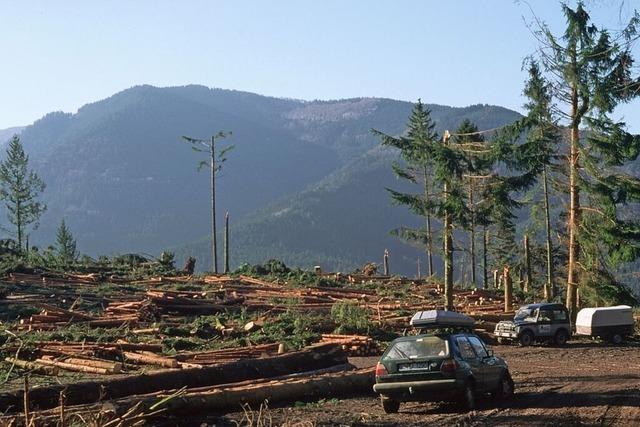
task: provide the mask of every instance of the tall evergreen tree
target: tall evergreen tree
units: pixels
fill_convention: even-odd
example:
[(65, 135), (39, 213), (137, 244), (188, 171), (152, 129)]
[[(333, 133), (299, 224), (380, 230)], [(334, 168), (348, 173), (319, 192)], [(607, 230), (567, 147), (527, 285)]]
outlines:
[(57, 257), (60, 263), (65, 266), (68, 266), (75, 262), (78, 257), (77, 246), (76, 241), (67, 225), (66, 225), (64, 218), (58, 228), (56, 236), (56, 244), (55, 248)]
[[(432, 169), (434, 186), (440, 190), (427, 200), (422, 193), (415, 194), (399, 192), (391, 189), (387, 189), (396, 203), (407, 206), (413, 213), (426, 217), (427, 213), (442, 220), (443, 226), (442, 234), (443, 244), (445, 309), (453, 310), (453, 234), (454, 224), (465, 227), (468, 216), (466, 194), (461, 184), (463, 174), (467, 169), (468, 164), (466, 155), (451, 143), (447, 132), (441, 141), (437, 139), (429, 118), (430, 137), (423, 137), (427, 135), (426, 128), (420, 132), (409, 132), (406, 136), (394, 137), (374, 130), (374, 133), (380, 136), (383, 144), (400, 149), (401, 156), (409, 163), (419, 161), (424, 163), (428, 162)], [(414, 175), (396, 165), (394, 169), (399, 176), (411, 180)], [(419, 116), (423, 107), (420, 102), (414, 109), (415, 116)]]
[(631, 75), (633, 62), (630, 45), (636, 37), (640, 16), (636, 13), (621, 33), (615, 34), (595, 26), (581, 1), (575, 9), (562, 5), (567, 24), (563, 36), (557, 37), (542, 23), (536, 35), (540, 43), (539, 57), (550, 83), (558, 124), (568, 127), (569, 137), (561, 151), (567, 153), (568, 186), (567, 191), (569, 201), (567, 226), (568, 234), (567, 250), (568, 254), (566, 304), (574, 318), (577, 311), (577, 288), (580, 284), (598, 286), (611, 282), (610, 267), (637, 259), (640, 254), (640, 223), (624, 213), (624, 205), (640, 202), (640, 180), (623, 169), (628, 162), (636, 159), (640, 150), (640, 137), (627, 132), (625, 123), (612, 119), (611, 114), (620, 103), (628, 102), (640, 93), (640, 83)]
[(424, 218), (424, 226), (416, 229), (403, 226), (392, 231), (392, 233), (404, 240), (420, 244), (426, 252), (429, 277), (434, 274), (433, 256), (434, 252), (434, 242), (432, 226), (432, 212), (423, 207), (434, 198), (435, 186), (433, 175), (433, 164), (432, 159), (428, 157), (428, 145), (438, 141), (438, 136), (435, 130), (435, 125), (430, 116), (431, 112), (418, 100), (409, 118), (405, 137), (401, 139), (389, 139), (386, 144), (399, 148), (403, 163), (394, 162), (392, 166), (394, 172), (398, 177), (421, 187), (421, 191), (413, 196), (411, 209), (417, 214)]
[(30, 170), (28, 165), (29, 157), (24, 151), (19, 138), (16, 134), (10, 141), (6, 153), (6, 158), (0, 164), (0, 198), (4, 203), (7, 210), (7, 217), (9, 221), (15, 228), (16, 241), (19, 250), (23, 250), (26, 232), (29, 226), (37, 227), (40, 216), (46, 209), (46, 205), (38, 200), (39, 195), (44, 191), (45, 185), (35, 172)]

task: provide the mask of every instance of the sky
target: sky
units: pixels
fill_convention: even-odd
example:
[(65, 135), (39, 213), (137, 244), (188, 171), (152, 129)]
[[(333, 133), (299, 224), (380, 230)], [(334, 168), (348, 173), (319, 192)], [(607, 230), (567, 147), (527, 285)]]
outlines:
[[(193, 84), (248, 91), (273, 96), (311, 100), (372, 96), (457, 106), (486, 103), (522, 111), (523, 58), (535, 51), (536, 43), (526, 23), (533, 20), (532, 10), (557, 33), (562, 31), (564, 21), (557, 1), (469, 0), (295, 0), (249, 1), (81, 0), (0, 0), (0, 129), (30, 124), (50, 111), (75, 112), (82, 105), (105, 98), (134, 85), (175, 86)], [(621, 17), (629, 16), (637, 0), (585, 0), (595, 22), (608, 28), (620, 28)], [(634, 131), (640, 131), (639, 101), (618, 111)]]

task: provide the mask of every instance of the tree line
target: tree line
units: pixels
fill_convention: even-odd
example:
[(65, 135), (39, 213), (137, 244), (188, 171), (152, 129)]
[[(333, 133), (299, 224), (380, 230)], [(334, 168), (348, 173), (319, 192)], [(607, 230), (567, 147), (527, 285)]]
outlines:
[[(633, 300), (632, 294), (616, 279), (615, 272), (623, 264), (635, 261), (640, 255), (640, 222), (636, 219), (640, 200), (640, 181), (631, 167), (640, 152), (640, 136), (631, 134), (623, 121), (614, 119), (615, 108), (636, 98), (640, 92), (640, 79), (634, 75), (632, 48), (638, 37), (639, 16), (636, 12), (623, 29), (615, 33), (594, 24), (583, 4), (578, 3), (575, 9), (562, 4), (566, 27), (563, 34), (556, 36), (544, 23), (538, 22), (533, 34), (540, 45), (535, 54), (526, 59), (528, 75), (523, 92), (526, 98), (525, 115), (514, 123), (498, 129), (482, 131), (467, 119), (453, 132), (437, 133), (429, 111), (419, 100), (409, 117), (406, 132), (398, 137), (374, 130), (383, 144), (399, 150), (401, 160), (393, 165), (393, 171), (400, 178), (419, 187), (419, 192), (404, 192), (388, 189), (394, 203), (405, 206), (424, 220), (419, 228), (400, 227), (392, 232), (407, 241), (420, 244), (425, 250), (430, 274), (434, 274), (434, 252), (442, 254), (446, 309), (454, 309), (452, 296), (454, 256), (456, 252), (469, 252), (471, 283), (478, 285), (476, 268), (480, 265), (482, 286), (489, 286), (489, 264), (498, 269), (520, 266), (527, 276), (523, 280), (524, 291), (533, 281), (530, 262), (543, 267), (542, 294), (546, 300), (563, 297), (573, 317), (577, 313), (578, 293), (590, 303), (601, 304)], [(523, 234), (527, 257), (523, 259), (516, 238), (518, 232)], [(524, 213), (527, 218), (524, 230), (518, 230), (518, 217)], [(442, 226), (437, 236), (434, 230), (434, 219)]]
[[(26, 257), (31, 252), (37, 252), (37, 248), (29, 246), (30, 231), (38, 227), (40, 217), (48, 208), (39, 198), (47, 186), (34, 171), (29, 168), (29, 157), (25, 152), (18, 136), (14, 135), (9, 142), (6, 151), (5, 159), (0, 162), (0, 200), (5, 208), (9, 227), (2, 227), (12, 237), (3, 241), (3, 249), (15, 252), (20, 257)], [(57, 230), (55, 245), (50, 247), (42, 254), (50, 263), (68, 267), (77, 260), (79, 255), (76, 246), (76, 241), (63, 218)]]

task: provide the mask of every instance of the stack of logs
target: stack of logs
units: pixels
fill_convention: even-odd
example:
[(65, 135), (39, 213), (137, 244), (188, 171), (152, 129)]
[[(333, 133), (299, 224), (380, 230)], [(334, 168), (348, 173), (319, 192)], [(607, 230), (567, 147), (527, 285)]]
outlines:
[(380, 354), (380, 349), (373, 339), (367, 336), (355, 335), (327, 334), (321, 334), (321, 342), (326, 343), (333, 343), (340, 344), (345, 352), (350, 356), (374, 356)]
[(162, 346), (158, 344), (148, 344), (121, 342), (111, 343), (75, 342), (40, 342), (36, 344), (38, 356), (32, 360), (25, 360), (17, 358), (6, 358), (5, 361), (18, 367), (48, 375), (58, 375), (60, 370), (71, 371), (103, 375), (116, 374), (135, 370), (137, 365), (148, 365), (165, 368), (191, 368), (212, 365), (245, 359), (268, 357), (284, 353), (284, 348), (277, 343), (238, 348), (180, 353), (172, 357), (161, 355)]

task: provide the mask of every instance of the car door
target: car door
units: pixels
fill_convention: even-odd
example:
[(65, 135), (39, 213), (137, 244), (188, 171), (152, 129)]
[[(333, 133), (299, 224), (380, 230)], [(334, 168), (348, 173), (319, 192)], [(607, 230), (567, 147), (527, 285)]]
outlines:
[(502, 367), (497, 362), (499, 361), (491, 354), (490, 356), (489, 352), (480, 338), (474, 335), (468, 335), (467, 337), (480, 361), (482, 365), (483, 376), (482, 380), (484, 384), (483, 389), (492, 390), (498, 386), (502, 373)]
[(459, 354), (462, 359), (468, 366), (476, 382), (476, 389), (481, 392), (484, 388), (484, 367), (482, 361), (480, 360), (468, 339), (466, 335), (458, 335), (455, 339)]
[(538, 312), (537, 320), (536, 324), (537, 330), (537, 336), (544, 337), (549, 337), (553, 335), (552, 324), (553, 315), (553, 311), (549, 309), (541, 308)]

